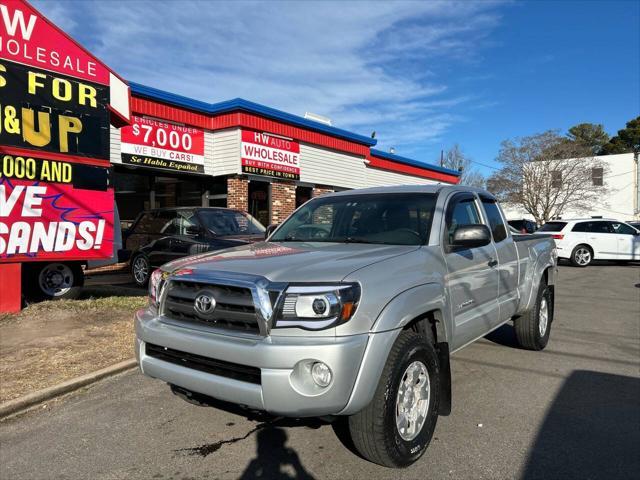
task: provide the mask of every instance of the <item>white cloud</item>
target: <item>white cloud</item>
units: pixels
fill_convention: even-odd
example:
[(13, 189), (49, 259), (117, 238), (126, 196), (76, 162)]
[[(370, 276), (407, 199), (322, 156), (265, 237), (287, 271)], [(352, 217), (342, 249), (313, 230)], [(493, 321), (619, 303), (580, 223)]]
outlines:
[(36, 7), (66, 28), (99, 57), (127, 79), (205, 101), (214, 102), (240, 97), (301, 115), (309, 111), (329, 116), (337, 126), (367, 134), (373, 130), (378, 132), (380, 145), (413, 146), (436, 140), (452, 125), (464, 118), (451, 112), (451, 107), (475, 100), (465, 92), (451, 92), (446, 78), (430, 65), (433, 58), (465, 61), (476, 53), (482, 41), (500, 21), (495, 2), (219, 2), (208, 1), (146, 2), (113, 0), (100, 2), (36, 2)]

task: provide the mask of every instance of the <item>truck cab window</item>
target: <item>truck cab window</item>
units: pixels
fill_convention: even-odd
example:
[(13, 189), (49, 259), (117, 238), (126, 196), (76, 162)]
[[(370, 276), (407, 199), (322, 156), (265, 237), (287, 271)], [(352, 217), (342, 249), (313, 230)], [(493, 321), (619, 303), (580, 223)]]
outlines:
[(448, 212), (446, 224), (448, 241), (450, 244), (452, 241), (454, 232), (459, 226), (481, 224), (482, 222), (477, 208), (473, 198), (471, 197), (464, 197), (459, 200), (453, 199), (454, 204)]
[(487, 198), (481, 197), (481, 200), (489, 222), (494, 242), (498, 243), (507, 238), (507, 231), (503, 220), (495, 200)]

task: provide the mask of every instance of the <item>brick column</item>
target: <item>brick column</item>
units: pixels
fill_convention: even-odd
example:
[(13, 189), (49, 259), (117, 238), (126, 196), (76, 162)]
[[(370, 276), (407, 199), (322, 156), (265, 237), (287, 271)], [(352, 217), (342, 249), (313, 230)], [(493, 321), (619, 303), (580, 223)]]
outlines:
[(239, 177), (227, 177), (227, 207), (238, 209), (244, 211), (248, 211), (248, 182), (247, 178)]
[(277, 224), (282, 223), (295, 209), (296, 188), (294, 183), (279, 181), (273, 181), (271, 185), (271, 224)]
[(312, 190), (312, 198), (314, 198), (328, 193), (332, 193), (334, 192), (333, 188), (328, 186), (316, 185)]

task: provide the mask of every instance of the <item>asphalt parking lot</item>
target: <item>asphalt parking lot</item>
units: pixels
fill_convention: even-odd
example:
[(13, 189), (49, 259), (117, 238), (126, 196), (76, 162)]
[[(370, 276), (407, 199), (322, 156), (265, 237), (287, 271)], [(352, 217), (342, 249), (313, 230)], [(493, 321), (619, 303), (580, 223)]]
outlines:
[(640, 267), (607, 265), (584, 268), (560, 267), (556, 314), (549, 345), (542, 353), (516, 349), (510, 324), (453, 356), (453, 414), (440, 418), (432, 444), (423, 458), (412, 467), (397, 472), (364, 461), (350, 451), (340, 426), (316, 421), (281, 420), (260, 416), (247, 418), (234, 410), (192, 406), (172, 395), (166, 385), (132, 372), (109, 379), (30, 413), (0, 423), (0, 479), (175, 479), (300, 478), (439, 479), (568, 478), (591, 479), (637, 478), (640, 467)]

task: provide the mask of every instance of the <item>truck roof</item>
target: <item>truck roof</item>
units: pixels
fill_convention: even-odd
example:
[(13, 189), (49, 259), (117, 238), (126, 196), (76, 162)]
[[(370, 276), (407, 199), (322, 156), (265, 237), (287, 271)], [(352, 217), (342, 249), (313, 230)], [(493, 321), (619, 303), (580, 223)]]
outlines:
[(445, 191), (448, 192), (454, 191), (483, 193), (494, 197), (490, 193), (483, 189), (475, 187), (456, 185), (430, 184), (424, 185), (403, 185), (391, 186), (373, 187), (351, 190), (347, 190), (330, 194), (328, 195), (343, 195), (366, 194), (402, 193), (437, 193)]

